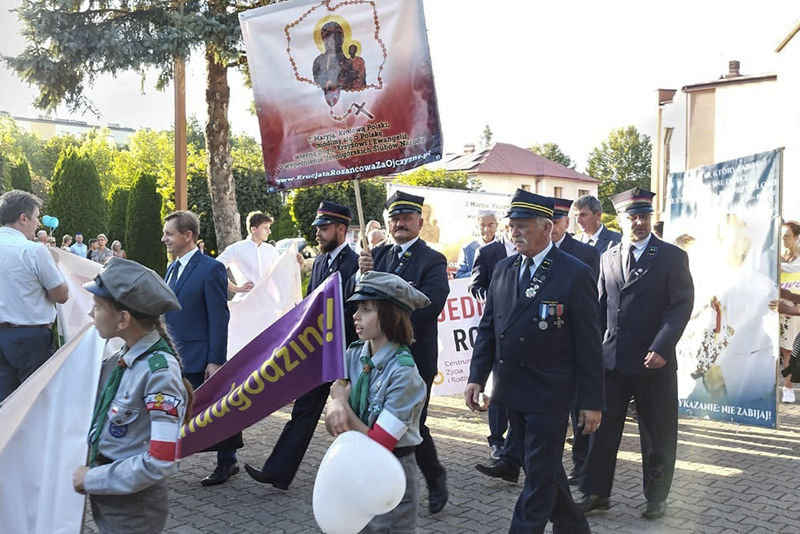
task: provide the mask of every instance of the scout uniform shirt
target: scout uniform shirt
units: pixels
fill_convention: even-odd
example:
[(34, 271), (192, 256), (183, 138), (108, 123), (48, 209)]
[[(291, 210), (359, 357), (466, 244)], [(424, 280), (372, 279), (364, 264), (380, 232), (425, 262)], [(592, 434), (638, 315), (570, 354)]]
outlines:
[[(369, 373), (368, 416), (365, 422), (370, 428), (369, 436), (390, 450), (396, 447), (416, 446), (422, 442), (419, 430), (419, 421), (426, 396), (426, 386), (419, 374), (408, 347), (388, 342), (371, 357), (374, 367)], [(359, 358), (370, 356), (369, 344), (363, 341), (358, 341), (351, 344), (346, 353), (346, 363), (349, 376), (354, 385), (365, 366)]]
[(179, 363), (157, 331), (152, 331), (129, 349), (124, 347), (103, 363), (102, 377), (107, 377), (121, 359), (126, 367), (102, 428), (98, 446), (99, 454), (94, 466), (87, 472), (84, 485), (88, 494), (131, 494), (159, 483), (178, 471), (178, 437), (186, 407), (186, 395)]

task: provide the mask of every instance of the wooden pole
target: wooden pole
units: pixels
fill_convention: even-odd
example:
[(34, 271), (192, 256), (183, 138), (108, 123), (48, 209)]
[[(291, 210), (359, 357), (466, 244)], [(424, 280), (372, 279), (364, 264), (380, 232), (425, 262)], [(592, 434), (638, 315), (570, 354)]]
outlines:
[(354, 187), (357, 209), (359, 220), (360, 234), (362, 241), (362, 250), (369, 250), (368, 238), (365, 234), (365, 223), (363, 214), (362, 201), (360, 191), (359, 179), (360, 175), (357, 175), (355, 179), (352, 180)]
[(174, 121), (175, 127), (174, 145), (175, 155), (175, 210), (188, 210), (187, 162), (187, 132), (185, 86), (185, 63), (184, 59), (176, 57), (174, 65), (175, 74), (174, 85), (174, 109), (175, 117)]

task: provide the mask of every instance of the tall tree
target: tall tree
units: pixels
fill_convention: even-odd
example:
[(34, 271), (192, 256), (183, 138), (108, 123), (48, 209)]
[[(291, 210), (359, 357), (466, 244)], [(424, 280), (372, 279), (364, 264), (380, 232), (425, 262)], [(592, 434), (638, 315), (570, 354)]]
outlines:
[(124, 243), (128, 257), (154, 270), (163, 276), (166, 271), (167, 260), (165, 246), (161, 241), (162, 229), (161, 209), (162, 199), (157, 190), (157, 178), (153, 175), (141, 173), (134, 181), (129, 195), (126, 218), (126, 227)]
[(125, 246), (126, 234), (127, 209), (130, 194), (130, 190), (125, 188), (117, 188), (112, 194), (110, 198), (110, 204), (108, 212), (107, 235), (110, 241), (119, 240), (123, 242), (123, 246)]
[(603, 204), (603, 212), (614, 214), (614, 209), (609, 197), (617, 193), (636, 187), (647, 188), (650, 183), (651, 155), (652, 149), (649, 136), (641, 133), (632, 125), (611, 131), (606, 139), (591, 152), (587, 164), (587, 174), (602, 181), (598, 189), (600, 199)]
[(483, 146), (486, 147), (490, 145), (492, 141), (493, 134), (491, 129), (488, 123), (485, 126), (485, 127), (481, 136), (481, 141)]
[(26, 160), (23, 159), (10, 166), (9, 171), (10, 182), (12, 189), (17, 189), (29, 192), (32, 192), (32, 180), (28, 164)]
[(88, 236), (96, 235), (106, 230), (106, 207), (98, 173), (91, 159), (72, 148), (68, 148), (61, 156), (56, 166), (50, 186), (51, 188), (47, 208), (48, 214), (59, 218), (60, 224), (54, 233), (59, 243), (65, 232), (74, 235), (78, 231)]
[(142, 71), (151, 68), (158, 70), (157, 88), (164, 88), (172, 78), (175, 58), (188, 58), (194, 48), (202, 47), (206, 64), (206, 101), (208, 113), (205, 132), (208, 160), (208, 177), (216, 234), (221, 247), (240, 239), (239, 221), (233, 180), (227, 111), (230, 97), (227, 75), (229, 68), (244, 64), (238, 12), (272, 2), (269, 0), (258, 0), (240, 3), (235, 0), (202, 0), (177, 3), (173, 0), (87, 0), (83, 2), (55, 0), (23, 0), (18, 12), (28, 44), (20, 56), (4, 58), (8, 65), (25, 81), (40, 88), (34, 104), (43, 109), (53, 109), (63, 101), (72, 109), (94, 109), (83, 92), (102, 74), (131, 70)]
[(535, 144), (529, 147), (530, 151), (547, 159), (565, 166), (571, 169), (575, 168), (576, 164), (569, 156), (565, 154), (557, 143), (551, 142), (547, 142), (542, 144)]

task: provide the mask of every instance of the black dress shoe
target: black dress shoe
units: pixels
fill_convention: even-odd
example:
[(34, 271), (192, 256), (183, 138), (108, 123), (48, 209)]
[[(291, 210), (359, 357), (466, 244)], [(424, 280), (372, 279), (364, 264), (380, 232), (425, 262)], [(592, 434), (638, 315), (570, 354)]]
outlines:
[(200, 481), (203, 486), (211, 486), (224, 483), (232, 476), (239, 472), (239, 468), (238, 463), (223, 465), (218, 464), (213, 472)]
[(429, 510), (431, 514), (435, 514), (441, 511), (448, 501), (448, 492), (446, 480), (446, 474), (444, 471), (433, 483), (429, 484)]
[(491, 445), (490, 448), (491, 448), (490, 459), (494, 461), (496, 461), (500, 460), (500, 456), (502, 452), (503, 448), (502, 446), (498, 445)]
[(280, 481), (273, 478), (268, 474), (263, 471), (256, 469), (248, 464), (246, 463), (244, 467), (249, 476), (260, 483), (269, 484), (278, 489), (285, 491), (289, 489), (289, 484)]
[(610, 505), (608, 496), (584, 494), (583, 498), (576, 503), (585, 514), (596, 510), (608, 510)]
[(642, 513), (642, 517), (649, 519), (657, 519), (665, 515), (666, 509), (666, 501), (648, 501), (646, 507), (645, 511)]
[(582, 474), (581, 471), (573, 467), (568, 476), (568, 482), (570, 486), (575, 486), (579, 485)]
[(495, 478), (500, 478), (508, 482), (517, 483), (519, 476), (519, 469), (515, 469), (506, 462), (502, 461), (498, 461), (491, 466), (486, 466), (479, 464), (475, 466), (478, 471), (487, 476)]

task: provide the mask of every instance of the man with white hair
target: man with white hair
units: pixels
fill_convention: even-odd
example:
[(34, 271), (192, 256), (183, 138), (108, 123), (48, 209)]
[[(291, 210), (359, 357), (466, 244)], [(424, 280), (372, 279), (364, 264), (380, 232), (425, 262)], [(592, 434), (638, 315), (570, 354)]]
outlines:
[(480, 238), (472, 241), (461, 248), (458, 260), (458, 269), (455, 275), (455, 279), (466, 278), (471, 276), (474, 259), (477, 249), (495, 240), (498, 224), (497, 218), (493, 211), (484, 210), (479, 213), (477, 219)]

